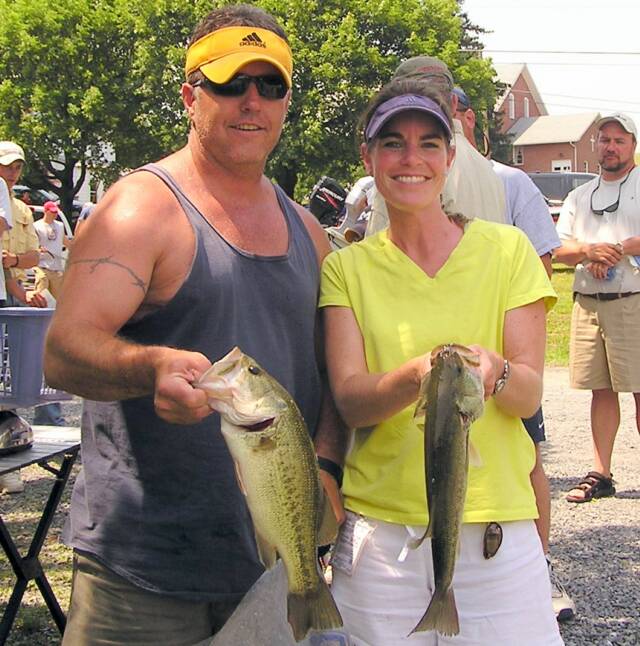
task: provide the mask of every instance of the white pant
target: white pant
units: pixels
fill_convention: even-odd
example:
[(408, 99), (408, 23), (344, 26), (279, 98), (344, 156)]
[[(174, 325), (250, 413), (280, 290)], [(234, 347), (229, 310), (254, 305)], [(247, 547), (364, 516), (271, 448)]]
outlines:
[[(397, 561), (410, 531), (404, 526), (371, 519), (365, 519), (374, 529), (362, 543), (362, 548), (358, 554), (358, 536), (363, 536), (362, 526), (356, 526), (356, 541), (347, 528), (339, 537), (334, 561), (332, 592), (355, 646), (392, 646), (410, 644), (417, 646), (441, 646), (446, 644), (472, 646), (559, 646), (563, 644), (552, 607), (550, 585), (547, 566), (533, 521), (502, 522), (503, 540), (497, 555), (487, 561), (483, 556), (482, 545), (486, 523), (464, 524), (461, 531), (460, 548), (452, 585), (454, 590), (460, 625), (460, 634), (454, 637), (445, 637), (431, 631), (408, 635), (425, 612), (434, 590), (434, 581), (430, 540), (425, 540), (417, 550), (409, 550), (404, 562)], [(351, 575), (346, 573), (349, 563), (353, 563)], [(418, 536), (424, 528), (412, 528)], [(351, 522), (359, 516), (349, 513)]]

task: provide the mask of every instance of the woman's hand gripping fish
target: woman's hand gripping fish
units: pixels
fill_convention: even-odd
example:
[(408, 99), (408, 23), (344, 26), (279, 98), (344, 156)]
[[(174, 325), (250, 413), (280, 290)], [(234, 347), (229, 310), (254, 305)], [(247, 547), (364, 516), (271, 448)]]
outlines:
[(319, 568), (316, 547), (333, 542), (337, 532), (337, 525), (329, 504), (325, 504), (313, 445), (300, 411), (287, 391), (251, 358), (235, 347), (228, 355), (216, 362), (194, 385), (207, 393), (210, 406), (221, 414), (221, 430), (235, 463), (239, 484), (246, 498), (254, 525), (259, 555), (266, 568), (273, 567), (278, 554), (284, 562), (288, 580), (288, 619), (296, 641), (303, 640), (310, 630), (327, 630), (342, 626), (342, 619)]
[(425, 471), (429, 520), (425, 534), (414, 546), (418, 545), (427, 537), (431, 537), (435, 587), (434, 594), (425, 613), (412, 632), (435, 630), (444, 635), (458, 635), (459, 623), (452, 583), (466, 493), (469, 460), (476, 466), (480, 466), (480, 460), (469, 440), (470, 424), (483, 413), (484, 393), (477, 355), (462, 345), (445, 345), (434, 349), (431, 355), (432, 368), (422, 382), (415, 417), (424, 417), (425, 446)]

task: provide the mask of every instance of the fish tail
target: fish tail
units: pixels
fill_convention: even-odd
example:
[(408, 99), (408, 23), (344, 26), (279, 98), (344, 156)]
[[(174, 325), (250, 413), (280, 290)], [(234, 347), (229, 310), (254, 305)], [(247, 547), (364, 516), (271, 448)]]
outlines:
[(443, 635), (451, 636), (459, 634), (459, 623), (457, 609), (453, 590), (450, 586), (444, 593), (438, 592), (434, 594), (428, 607), (425, 613), (411, 633), (434, 630)]
[(318, 587), (306, 593), (289, 593), (287, 600), (288, 621), (291, 626), (296, 642), (302, 641), (311, 630), (319, 631), (339, 628), (343, 626), (343, 621), (329, 589), (324, 580), (320, 580)]

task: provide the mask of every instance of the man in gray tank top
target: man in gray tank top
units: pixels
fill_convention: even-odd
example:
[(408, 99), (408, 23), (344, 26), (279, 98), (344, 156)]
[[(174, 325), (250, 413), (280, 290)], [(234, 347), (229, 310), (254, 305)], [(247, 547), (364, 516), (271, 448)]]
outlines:
[[(197, 378), (236, 344), (258, 361), (290, 391), (305, 418), (325, 467), (339, 477), (340, 467), (332, 461), (344, 453), (333, 405), (323, 386), (314, 351), (319, 266), (330, 245), (314, 217), (289, 199), (264, 176), (266, 160), (279, 139), (290, 99), (292, 60), (285, 34), (273, 17), (256, 7), (237, 5), (214, 10), (197, 25), (188, 48), (182, 97), (191, 125), (186, 147), (123, 178), (105, 195), (89, 220), (67, 266), (64, 290), (48, 334), (45, 362), (48, 384), (85, 397), (82, 425), (83, 468), (76, 481), (64, 539), (74, 550), (74, 580), (64, 644), (193, 644), (215, 634), (262, 571), (247, 508), (235, 480), (233, 464), (220, 434), (220, 418), (209, 409), (204, 392), (191, 386)], [(339, 496), (336, 480), (325, 470), (320, 477), (337, 509)]]

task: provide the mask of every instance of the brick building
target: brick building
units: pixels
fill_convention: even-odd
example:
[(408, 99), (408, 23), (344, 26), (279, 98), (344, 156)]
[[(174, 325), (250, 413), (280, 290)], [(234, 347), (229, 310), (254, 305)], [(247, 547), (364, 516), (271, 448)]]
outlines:
[(495, 111), (503, 113), (502, 132), (510, 136), (512, 147), (512, 164), (527, 172), (573, 171), (597, 173), (599, 169), (595, 151), (596, 121), (601, 117), (598, 112), (564, 115), (549, 115), (526, 64), (494, 64), (499, 81), (506, 85), (506, 89), (496, 104)]

